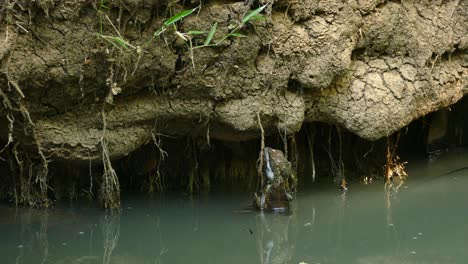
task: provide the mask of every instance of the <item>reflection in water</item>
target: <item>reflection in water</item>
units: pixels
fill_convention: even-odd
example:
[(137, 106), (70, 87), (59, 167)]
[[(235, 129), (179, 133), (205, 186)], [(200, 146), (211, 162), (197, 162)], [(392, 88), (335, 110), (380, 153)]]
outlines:
[[(46, 263), (49, 254), (49, 247), (47, 234), (48, 218), (48, 210), (43, 210), (39, 215), (37, 210), (28, 208), (30, 209), (26, 209), (22, 212), (18, 209), (15, 210), (15, 219), (19, 214), (21, 224), (20, 239), (21, 243), (17, 246), (18, 250), (18, 255), (16, 259), (16, 263), (22, 263), (25, 256), (26, 252), (33, 250), (37, 244), (38, 251), (39, 255), (37, 260), (40, 260), (39, 263)], [(37, 216), (39, 227), (37, 231), (32, 230), (32, 225), (35, 221), (35, 217)]]
[(441, 176), (448, 171), (453, 171), (468, 164), (468, 155), (458, 156), (455, 163), (442, 157), (434, 163), (408, 166), (409, 177), (406, 183), (397, 188), (383, 189), (383, 184), (354, 185), (344, 194), (331, 188), (327, 190), (316, 188), (298, 193), (291, 214), (251, 213), (238, 213), (242, 207), (250, 202), (250, 195), (214, 194), (188, 197), (168, 195), (159, 199), (144, 200), (135, 198), (123, 200), (123, 209), (118, 211), (105, 211), (85, 205), (66, 206), (47, 210), (41, 210), (0, 206), (0, 263), (37, 264), (104, 264), (221, 263), (225, 264), (246, 263), (278, 264), (317, 263), (466, 263), (468, 238), (468, 217), (466, 187), (468, 183), (468, 171), (464, 170)]
[(162, 231), (160, 227), (160, 220), (158, 216), (156, 220), (156, 226), (155, 224), (156, 230), (155, 230), (158, 235), (159, 241), (159, 242), (161, 246), (159, 250), (159, 254), (158, 255), (154, 257), (154, 264), (162, 264), (163, 262), (163, 257), (168, 251), (168, 250), (164, 245), (162, 235)]
[(348, 195), (348, 191), (344, 190), (341, 195), (335, 194), (333, 201), (333, 207), (334, 213), (330, 214), (328, 224), (328, 242), (330, 243), (333, 254), (333, 256), (337, 256), (342, 249), (343, 245), (343, 229), (345, 228), (346, 212), (346, 208)]
[(112, 254), (118, 243), (120, 235), (120, 210), (112, 210), (110, 211), (106, 211), (106, 214), (102, 217), (101, 224), (102, 231), (103, 237), (103, 244), (104, 252), (102, 258), (102, 263), (107, 264), (111, 263)]
[(260, 212), (256, 217), (257, 230), (259, 230), (259, 234), (257, 238), (257, 246), (260, 259), (259, 263), (264, 264), (270, 264), (291, 263), (294, 253), (295, 243), (295, 239), (291, 238), (291, 234), (290, 230), (291, 222), (294, 218), (294, 214), (287, 215), (283, 214), (273, 214), (273, 212), (267, 220), (267, 218), (264, 212)]
[(401, 255), (400, 249), (401, 245), (397, 228), (394, 223), (392, 209), (392, 201), (398, 201), (398, 193), (400, 188), (405, 185), (403, 180), (396, 185), (392, 184), (385, 184), (385, 189), (384, 193), (386, 208), (386, 228), (389, 232), (387, 234), (391, 241), (395, 241), (396, 245), (394, 254), (397, 256)]
[(40, 225), (39, 232), (36, 234), (40, 250), (40, 251), (44, 252), (41, 254), (43, 255), (41, 263), (42, 264), (46, 263), (47, 259), (49, 255), (49, 251), (48, 232), (48, 210), (44, 210), (43, 214), (40, 217)]

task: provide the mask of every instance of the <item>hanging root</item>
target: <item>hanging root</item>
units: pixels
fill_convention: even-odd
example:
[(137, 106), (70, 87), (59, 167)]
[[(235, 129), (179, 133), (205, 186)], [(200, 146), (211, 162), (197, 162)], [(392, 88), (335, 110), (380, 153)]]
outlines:
[(287, 157), (289, 156), (288, 149), (288, 142), (287, 131), (288, 133), (287, 127), (284, 127), (284, 129), (281, 129), (278, 123), (277, 130), (278, 128), (278, 133), (282, 141), (283, 145), (283, 152), (285, 157)]
[(101, 142), (103, 167), (104, 167), (103, 180), (101, 188), (101, 201), (105, 208), (118, 208), (120, 205), (120, 188), (118, 178), (116, 173), (112, 166), (109, 156), (106, 143), (103, 139)]
[(8, 139), (6, 145), (0, 150), (0, 154), (2, 154), (5, 150), (6, 149), (13, 143), (13, 139), (14, 123), (14, 117), (12, 113), (10, 112), (9, 112), (6, 117), (7, 117), (9, 123), (8, 128)]
[[(299, 154), (298, 147), (297, 149), (296, 135), (294, 132), (291, 136), (291, 140), (290, 142), (291, 146), (290, 157), (292, 168), (294, 175), (298, 175)], [(297, 181), (297, 176), (296, 179)]]
[(190, 153), (192, 154), (191, 158), (194, 163), (192, 167), (191, 166), (189, 174), (188, 193), (192, 193), (200, 188), (198, 180), (199, 176), (199, 164), (197, 154), (197, 148), (195, 140), (193, 138), (189, 138), (189, 145), (191, 149)]
[[(12, 100), (0, 87), (0, 96), (3, 100), (3, 106), (7, 112), (6, 116), (9, 123), (8, 128), (8, 139), (6, 145), (0, 150), (0, 154), (6, 150), (9, 152), (10, 167), (13, 174), (12, 183), (13, 189), (10, 194), (16, 204), (25, 204), (30, 206), (45, 207), (50, 207), (50, 200), (48, 197), (48, 191), (50, 188), (48, 185), (48, 161), (42, 150), (41, 144), (36, 134), (35, 126), (28, 110), (21, 100), (24, 96), (18, 84), (9, 77), (8, 73), (5, 73), (8, 83), (8, 91), (10, 91), (12, 85), (17, 93), (17, 100)], [(23, 120), (22, 124), (24, 128), (25, 137), (29, 137), (34, 145), (37, 149), (37, 156), (31, 157), (28, 153), (30, 149), (18, 149), (24, 145), (17, 141), (15, 142), (14, 130), (15, 126), (15, 114), (22, 116)], [(37, 160), (39, 157), (39, 163)]]
[(264, 149), (265, 149), (265, 136), (264, 129), (262, 125), (260, 116), (260, 112), (257, 112), (257, 116), (258, 124), (260, 128), (261, 132), (261, 144), (259, 156), (257, 163), (257, 172), (259, 179), (260, 184), (259, 188), (261, 191), (264, 187), (263, 172)]
[(342, 159), (342, 138), (341, 131), (339, 127), (336, 127), (337, 134), (338, 136), (338, 144), (339, 142), (338, 151), (339, 153), (338, 160), (339, 161), (335, 161), (335, 157), (334, 159), (331, 149), (332, 127), (331, 125), (329, 129), (328, 142), (328, 148), (323, 147), (328, 154), (330, 162), (331, 170), (332, 175), (334, 179), (334, 182), (338, 183), (340, 187), (343, 191), (347, 191), (347, 183), (346, 178), (344, 174), (344, 163)]
[(153, 193), (154, 191), (161, 192), (164, 190), (164, 178), (162, 174), (160, 172), (161, 163), (165, 160), (166, 157), (168, 157), (168, 153), (162, 148), (162, 145), (161, 134), (157, 133), (157, 121), (155, 121), (155, 124), (151, 134), (152, 136), (152, 140), (154, 145), (158, 151), (159, 155), (159, 159), (157, 163), (156, 170), (152, 172), (150, 172), (150, 177), (149, 181), (150, 181), (148, 193)]
[(120, 207), (120, 187), (118, 178), (116, 173), (112, 166), (107, 148), (107, 144), (105, 140), (106, 124), (105, 114), (102, 110), (103, 130), (102, 135), (100, 143), (102, 148), (102, 158), (104, 171), (101, 186), (101, 203), (105, 206), (103, 207), (113, 209)]
[(307, 132), (306, 131), (307, 140), (309, 148), (310, 160), (312, 172), (312, 181), (315, 182), (316, 176), (316, 169), (314, 159), (314, 152), (313, 150), (315, 142), (315, 127), (311, 126), (309, 126)]
[[(399, 157), (397, 156), (396, 151), (401, 133), (397, 132), (396, 138), (394, 142), (392, 142), (391, 137), (387, 137), (387, 145), (386, 162), (384, 175), (385, 179), (385, 188), (394, 187), (399, 188), (404, 182), (408, 174), (405, 171), (405, 164), (408, 162), (401, 162)], [(397, 186), (393, 186), (394, 180), (398, 180)]]
[(340, 127), (337, 126), (336, 128), (338, 136), (339, 142), (339, 156), (338, 165), (339, 169), (340, 185), (341, 189), (345, 191), (349, 188), (347, 188), (347, 183), (345, 175), (344, 167), (344, 163), (342, 157), (342, 135)]

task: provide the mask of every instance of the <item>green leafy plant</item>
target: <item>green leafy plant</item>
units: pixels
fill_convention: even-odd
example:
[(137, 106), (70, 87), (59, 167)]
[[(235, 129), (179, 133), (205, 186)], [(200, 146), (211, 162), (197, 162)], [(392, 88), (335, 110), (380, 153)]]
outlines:
[[(119, 50), (126, 49), (126, 50), (132, 48), (132, 49), (136, 49), (136, 47), (132, 45), (127, 41), (123, 38), (119, 31), (115, 26), (107, 15), (107, 14), (103, 11), (111, 9), (106, 5), (106, 0), (100, 0), (98, 6), (99, 22), (100, 30), (98, 34), (97, 33), (98, 36), (111, 44)], [(103, 32), (103, 21), (105, 18), (115, 31), (117, 35), (117, 36), (104, 35)]]
[[(167, 28), (186, 17), (190, 15), (198, 9), (198, 7), (195, 8), (183, 11), (173, 16), (172, 17), (165, 21), (161, 29), (155, 32), (154, 33), (155, 38), (156, 37), (162, 34)], [(202, 32), (200, 31), (191, 31), (194, 32)], [(176, 33), (178, 32), (177, 30)]]
[(228, 34), (224, 35), (221, 39), (213, 43), (213, 39), (216, 32), (218, 28), (218, 23), (216, 22), (212, 25), (210, 31), (208, 32), (203, 44), (197, 46), (193, 46), (192, 40), (194, 36), (199, 35), (203, 35), (207, 33), (205, 31), (195, 30), (189, 31), (185, 33), (178, 31), (175, 23), (181, 20), (195, 12), (199, 7), (183, 11), (171, 17), (165, 21), (162, 27), (158, 30), (154, 32), (153, 37), (157, 37), (167, 30), (169, 26), (174, 26), (175, 31), (175, 35), (180, 38), (187, 43), (191, 58), (194, 69), (195, 65), (193, 57), (193, 53), (194, 49), (209, 47), (213, 47), (218, 46), (228, 39), (231, 38), (243, 38), (248, 37), (238, 32), (243, 27), (248, 23), (252, 21), (256, 21), (265, 20), (264, 16), (260, 14), (267, 6), (266, 4), (251, 11), (244, 16), (240, 22), (236, 25), (232, 25), (230, 30)]
[(230, 30), (228, 34), (224, 35), (220, 40), (215, 43), (212, 43), (213, 36), (216, 32), (217, 28), (217, 22), (212, 26), (205, 40), (203, 45), (197, 46), (193, 48), (200, 48), (212, 46), (218, 46), (228, 39), (232, 37), (238, 38), (242, 38), (247, 37), (244, 35), (237, 32), (248, 23), (252, 21), (258, 21), (265, 20), (264, 16), (260, 14), (268, 5), (264, 5), (253, 10), (245, 15), (242, 19), (240, 23), (235, 26)]
[[(191, 54), (192, 61), (193, 63), (193, 49), (218, 46), (230, 38), (243, 38), (248, 37), (238, 32), (248, 23), (254, 21), (266, 20), (264, 16), (260, 14), (268, 5), (263, 5), (245, 14), (241, 20), (235, 25), (231, 25), (227, 34), (221, 37), (218, 41), (214, 42), (214, 37), (218, 28), (218, 23), (216, 22), (212, 25), (209, 31), (192, 30), (187, 32), (180, 32), (177, 28), (176, 23), (191, 15), (201, 7), (197, 7), (182, 11), (165, 20), (161, 28), (154, 32), (152, 37), (145, 45), (149, 44), (153, 39), (160, 36), (170, 27), (174, 27), (174, 34), (185, 42), (186, 42)], [(97, 8), (98, 9), (100, 30), (97, 35), (104, 40), (108, 42), (121, 51), (131, 49), (139, 51), (141, 47), (135, 47), (125, 40), (111, 20), (107, 15), (105, 11), (111, 9), (106, 5), (108, 0), (99, 0)], [(116, 33), (115, 36), (103, 34), (103, 25), (105, 19), (112, 27)], [(206, 34), (206, 37), (201, 45), (193, 46), (192, 40), (195, 36), (204, 35)]]
[[(260, 14), (268, 5), (263, 5), (248, 13), (243, 17), (241, 21), (230, 30), (228, 34), (224, 35), (218, 42), (213, 43), (213, 38), (218, 28), (218, 24), (219, 23), (215, 22), (208, 33), (203, 44), (193, 47), (191, 40), (194, 35), (202, 35), (207, 33), (204, 31), (195, 30), (184, 33), (179, 31), (175, 27), (175, 34), (182, 39), (187, 42), (188, 42), (191, 49), (204, 48), (202, 47), (218, 46), (228, 39), (232, 37), (240, 38), (247, 37), (244, 35), (237, 32), (248, 23), (252, 21), (256, 21), (265, 20), (264, 16)], [(166, 20), (160, 30), (154, 32), (154, 37), (157, 37), (167, 30), (168, 27), (175, 25), (175, 23), (181, 20), (195, 12), (199, 7), (197, 7), (192, 9), (186, 10), (179, 13)]]

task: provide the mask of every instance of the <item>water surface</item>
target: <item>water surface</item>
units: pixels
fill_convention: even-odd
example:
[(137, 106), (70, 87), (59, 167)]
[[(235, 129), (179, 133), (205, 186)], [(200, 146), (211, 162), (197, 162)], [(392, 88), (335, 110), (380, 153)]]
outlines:
[(350, 263), (468, 263), (468, 169), (447, 173), (468, 165), (468, 151), (458, 151), (447, 154), (435, 161), (412, 162), (408, 166), (409, 177), (407, 182), (397, 190), (386, 192), (380, 180), (371, 184), (352, 183), (348, 192), (344, 194), (333, 186), (302, 188), (293, 205), (292, 214), (265, 214), (254, 212), (244, 212), (251, 199), (250, 194), (214, 194), (189, 197), (182, 195), (166, 195), (154, 198), (124, 197), (122, 210), (118, 212), (106, 212), (87, 204), (62, 205), (50, 210), (40, 210), (0, 206), (0, 263), (201, 263)]

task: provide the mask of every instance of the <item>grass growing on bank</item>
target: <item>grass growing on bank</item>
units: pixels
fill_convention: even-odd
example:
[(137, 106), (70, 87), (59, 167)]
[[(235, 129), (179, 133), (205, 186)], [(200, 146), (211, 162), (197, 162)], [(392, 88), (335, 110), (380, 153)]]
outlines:
[[(216, 22), (212, 25), (209, 31), (203, 31), (198, 29), (194, 29), (186, 32), (179, 31), (177, 27), (177, 23), (201, 9), (201, 6), (182, 11), (165, 20), (160, 29), (154, 32), (152, 38), (144, 44), (149, 45), (154, 39), (162, 36), (169, 28), (173, 28), (173, 34), (177, 37), (184, 41), (190, 53), (190, 56), (194, 66), (193, 57), (193, 51), (196, 49), (219, 46), (231, 38), (245, 38), (249, 37), (238, 32), (247, 24), (254, 21), (262, 21), (266, 19), (261, 13), (269, 4), (266, 4), (248, 12), (247, 12), (237, 24), (231, 25), (232, 29), (228, 30), (227, 34), (223, 35), (220, 39), (215, 42), (214, 37), (218, 30), (218, 23)], [(123, 37), (121, 33), (106, 13), (110, 8), (105, 0), (100, 0), (97, 9), (99, 20), (99, 30), (97, 36), (120, 51), (129, 50), (134, 50), (141, 53), (143, 47), (133, 45)], [(103, 26), (104, 22), (109, 23), (116, 35), (107, 35), (103, 33)], [(192, 40), (196, 37), (206, 35), (202, 44), (195, 46)], [(119, 22), (121, 19), (119, 16)]]

